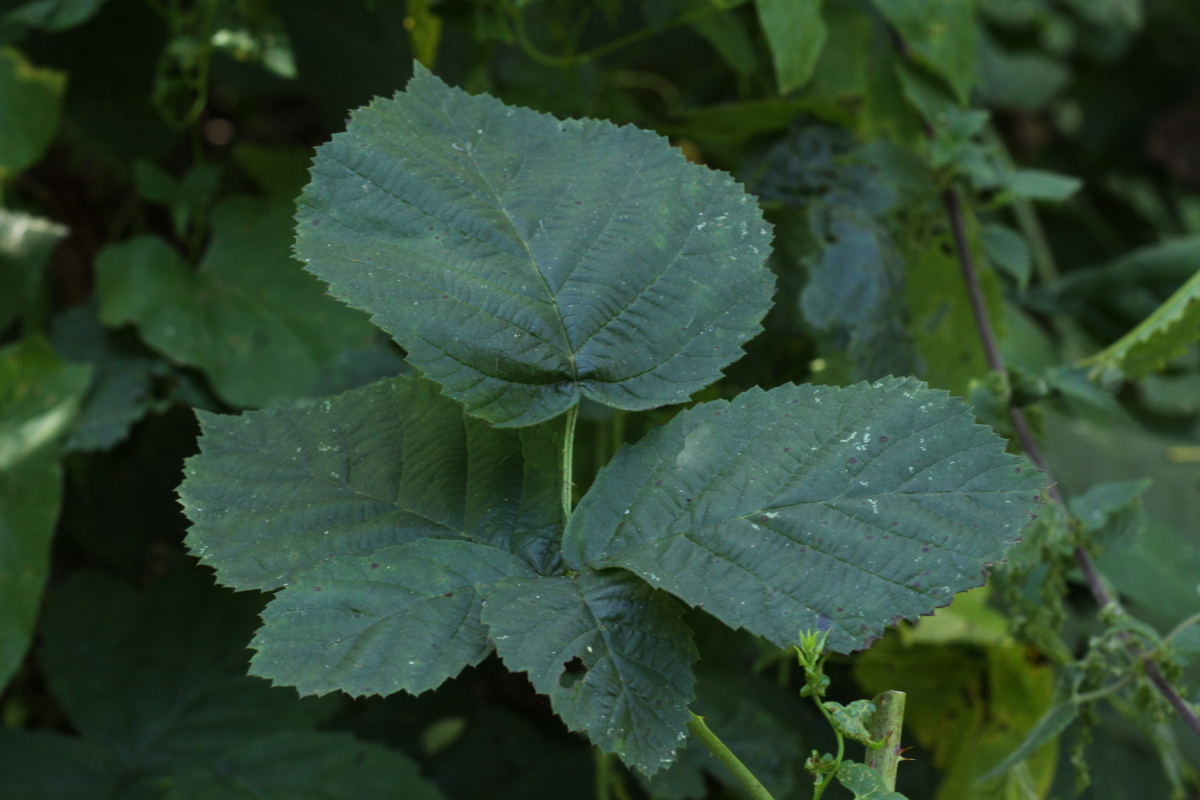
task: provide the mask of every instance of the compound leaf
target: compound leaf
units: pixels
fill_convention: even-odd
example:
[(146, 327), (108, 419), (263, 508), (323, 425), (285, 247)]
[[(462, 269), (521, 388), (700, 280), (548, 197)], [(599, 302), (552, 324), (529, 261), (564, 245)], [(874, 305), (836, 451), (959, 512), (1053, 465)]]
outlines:
[(1162, 368), (1169, 360), (1182, 354), (1188, 345), (1200, 337), (1200, 287), (1200, 271), (1198, 271), (1142, 322), (1107, 348), (1083, 362), (1098, 369), (1113, 367), (1121, 369), (1126, 375), (1135, 378), (1143, 377)]
[[(482, 613), (499, 653), (510, 670), (527, 672), (536, 690), (549, 696), (554, 710), (572, 730), (586, 731), (592, 742), (648, 775), (671, 763), (687, 736), (688, 706), (693, 697), (694, 678), (690, 664), (698, 657), (688, 629), (680, 619), (681, 607), (671, 598), (654, 590), (635, 577), (619, 570), (599, 573), (587, 569), (572, 577), (503, 580), (490, 591)], [(583, 667), (582, 676), (571, 668)]]
[(59, 512), (62, 490), (62, 477), (56, 445), (70, 427), (89, 382), (91, 370), (87, 366), (67, 364), (42, 339), (30, 339), (0, 350), (0, 687), (4, 686), (22, 661), (31, 640), (50, 561), (50, 544)]
[(334, 295), (370, 313), (408, 352), (408, 359), (475, 415), (502, 426), (527, 426), (562, 413), (585, 396), (606, 405), (639, 410), (679, 402), (720, 377), (720, 370), (740, 356), (740, 346), (759, 331), (774, 285), (766, 266), (771, 231), (753, 201), (728, 175), (689, 163), (657, 134), (596, 120), (561, 120), (451, 88), (419, 66), (406, 91), (352, 113), (349, 128), (317, 151), (312, 181), (299, 200), (296, 253), (314, 274), (329, 282)]
[(175, 778), (165, 800), (443, 800), (442, 793), (420, 776), (416, 763), (379, 745), (357, 741), (348, 735), (296, 732), (260, 738), (221, 754), (199, 768)]
[(685, 411), (635, 445), (623, 448), (597, 479), (572, 516), (564, 540), (564, 557), (571, 569), (623, 567), (735, 627), (743, 627), (785, 647), (804, 629), (829, 630), (829, 647), (844, 653), (864, 646), (889, 623), (927, 613), (951, 600), (954, 593), (982, 584), (986, 566), (1002, 559), (1035, 509), (1046, 478), (1026, 461), (1006, 453), (1003, 440), (975, 422), (968, 406), (913, 379), (890, 379), (843, 388), (785, 385), (769, 392), (750, 390), (731, 402), (715, 401)]
[(561, 422), (554, 422), (518, 431), (499, 430), (464, 415), (461, 406), (439, 394), (435, 384), (418, 376), (384, 381), (325, 400), (253, 412), (236, 417), (201, 414), (200, 454), (188, 460), (180, 495), (193, 526), (186, 541), (196, 556), (217, 570), (219, 580), (236, 588), (275, 589), (319, 562), (332, 557), (359, 554), (428, 537), (472, 539), (520, 554), (541, 572), (553, 571), (558, 560)]
[(220, 397), (237, 406), (259, 406), (310, 394), (324, 367), (345, 349), (369, 345), (373, 331), (367, 319), (324, 295), (320, 283), (307, 274), (289, 257), (290, 204), (236, 196), (219, 204), (212, 215), (211, 243), (198, 270), (192, 270), (177, 251), (159, 237), (143, 235), (100, 251), (96, 266), (102, 321), (109, 326), (135, 323), (146, 342), (172, 360), (204, 370)]
[(312, 568), (282, 590), (263, 612), (263, 625), (251, 646), (256, 649), (252, 673), (310, 694), (341, 690), (356, 695), (373, 694), (387, 695), (403, 689), (415, 695), (434, 688), (469, 665), (477, 664), (492, 650), (479, 614), (488, 586), (506, 577), (535, 578), (536, 574), (526, 562), (505, 550), (469, 541), (428, 539), (379, 550), (370, 555), (333, 558)]

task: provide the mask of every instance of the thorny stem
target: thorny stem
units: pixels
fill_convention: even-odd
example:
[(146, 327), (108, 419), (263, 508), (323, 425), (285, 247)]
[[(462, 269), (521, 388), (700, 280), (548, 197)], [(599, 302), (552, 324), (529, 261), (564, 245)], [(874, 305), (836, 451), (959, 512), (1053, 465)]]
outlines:
[(574, 442), (578, 413), (578, 405), (574, 405), (566, 413), (566, 426), (562, 454), (562, 480), (561, 495), (564, 520), (570, 517), (573, 507), (573, 476)]
[[(977, 327), (990, 370), (1004, 373), (1005, 367), (987, 311), (974, 259), (967, 244), (962, 210), (956, 191), (951, 187), (943, 193), (943, 200), (951, 227), (958, 259), (974, 313)], [(1141, 665), (1149, 679), (1195, 734), (1200, 738), (1200, 720), (1195, 711), (1170, 684), (1155, 663), (1123, 632), (1122, 638), (1130, 652)], [(1010, 405), (1008, 411), (1020, 442), (1026, 453), (1039, 469), (1047, 475), (1050, 485), (1047, 493), (1053, 502), (1063, 504), (1063, 498), (1048, 468), (1021, 408)], [(1074, 555), (1094, 600), (1101, 609), (1115, 603), (1090, 556), (1081, 545), (1074, 548)]]
[(881, 774), (889, 791), (894, 791), (898, 767), (901, 757), (900, 743), (906, 700), (906, 693), (900, 691), (893, 690), (882, 693), (873, 699), (876, 710), (871, 722), (868, 732), (872, 741), (882, 743), (877, 749), (867, 748), (865, 760), (865, 764)]
[(703, 718), (690, 711), (690, 719), (688, 725), (689, 732), (701, 742), (717, 760), (731, 772), (747, 792), (751, 800), (775, 800), (772, 796), (753, 774), (721, 740), (708, 728)]

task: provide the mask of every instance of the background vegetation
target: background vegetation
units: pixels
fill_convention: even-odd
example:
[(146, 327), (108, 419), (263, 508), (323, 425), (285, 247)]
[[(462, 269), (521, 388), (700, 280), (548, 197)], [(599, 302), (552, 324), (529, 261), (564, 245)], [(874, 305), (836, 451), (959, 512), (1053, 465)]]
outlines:
[[(417, 59), (450, 84), (565, 117), (595, 116), (660, 132), (692, 159), (732, 173), (757, 195), (775, 229), (776, 304), (762, 333), (703, 400), (788, 382), (843, 383), (909, 373), (971, 401), (980, 419), (1021, 444), (1010, 407), (1022, 408), (1066, 505), (1048, 501), (1009, 565), (937, 616), (898, 628), (865, 652), (828, 663), (833, 697), (844, 702), (895, 687), (910, 693), (899, 789), (910, 798), (1195, 797), (1200, 744), (1152, 686), (1130, 642), (1193, 699), (1200, 602), (1200, 314), (1191, 280), (1200, 262), (1200, 7), (1185, 0), (758, 0), (531, 0), (0, 0), (0, 686), (0, 796), (21, 798), (180, 797), (733, 797), (739, 788), (698, 746), (685, 749), (678, 766), (647, 782), (566, 731), (527, 682), (491, 659), (425, 696), (306, 699), (246, 675), (247, 645), (264, 598), (217, 588), (182, 546), (187, 525), (174, 493), (198, 434), (193, 408), (225, 413), (327, 395), (404, 371), (403, 353), (290, 259), (293, 205), (315, 147), (343, 128), (350, 109), (404, 87)], [(687, 617), (701, 650), (696, 708), (779, 798), (811, 796), (804, 760), (831, 747), (825, 722), (797, 694), (805, 679), (777, 649), (695, 611)], [(574, 475), (581, 491), (615, 452), (679, 410), (621, 413), (583, 408)], [(979, 338), (943, 194), (951, 186), (1006, 368), (1000, 372)], [(1099, 612), (1074, 553), (1088, 551), (1120, 604)]]

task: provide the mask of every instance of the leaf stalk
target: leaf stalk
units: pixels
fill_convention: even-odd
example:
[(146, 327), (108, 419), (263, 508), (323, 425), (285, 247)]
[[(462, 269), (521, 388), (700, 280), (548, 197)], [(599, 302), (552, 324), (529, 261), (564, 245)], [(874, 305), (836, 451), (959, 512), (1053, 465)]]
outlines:
[(772, 796), (744, 764), (709, 728), (702, 717), (690, 711), (690, 718), (688, 725), (689, 732), (699, 740), (720, 763), (728, 769), (746, 790), (751, 800), (775, 800)]

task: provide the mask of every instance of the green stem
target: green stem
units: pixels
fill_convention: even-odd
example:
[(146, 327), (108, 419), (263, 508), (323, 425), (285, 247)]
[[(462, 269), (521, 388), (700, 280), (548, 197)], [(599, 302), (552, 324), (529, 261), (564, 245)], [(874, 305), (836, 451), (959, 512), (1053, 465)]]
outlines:
[(692, 713), (688, 726), (690, 733), (699, 740), (720, 763), (729, 770), (744, 788), (752, 800), (775, 800), (772, 796), (753, 774), (708, 727), (701, 716)]
[(901, 756), (900, 742), (905, 708), (906, 696), (904, 692), (892, 690), (882, 693), (873, 700), (876, 710), (869, 729), (871, 741), (883, 742), (878, 749), (867, 748), (865, 764), (880, 773), (890, 791), (894, 791), (898, 766)]
[(578, 413), (578, 404), (570, 408), (566, 414), (566, 426), (562, 454), (562, 503), (564, 519), (569, 518), (573, 509), (573, 479), (574, 442)]
[(819, 800), (825, 791), (835, 778), (839, 767), (844, 757), (845, 744), (843, 735), (837, 728), (831, 714), (825, 707), (818, 694), (814, 691), (812, 696), (820, 711), (824, 715), (837, 738), (837, 751), (833, 767), (814, 789), (813, 800)]

